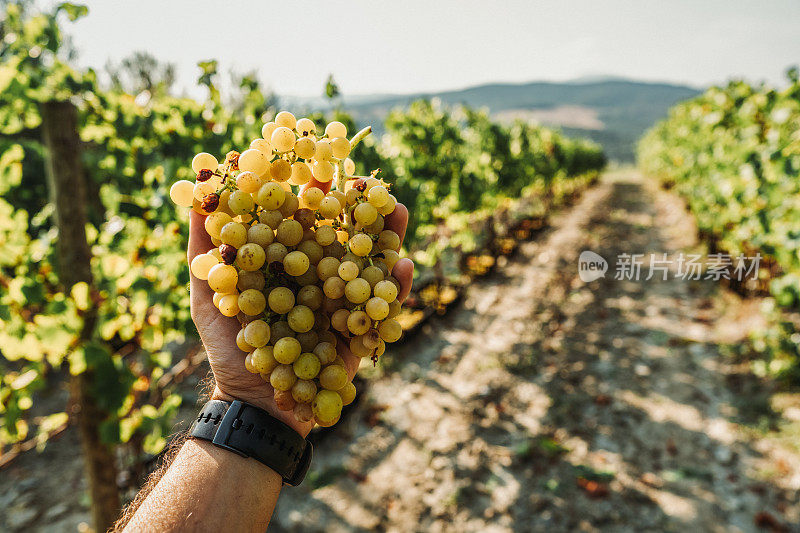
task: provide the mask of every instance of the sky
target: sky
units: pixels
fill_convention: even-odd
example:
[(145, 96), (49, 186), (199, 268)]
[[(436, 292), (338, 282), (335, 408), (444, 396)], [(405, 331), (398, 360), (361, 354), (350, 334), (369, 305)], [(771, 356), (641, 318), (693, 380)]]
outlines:
[(108, 59), (117, 60), (140, 49), (178, 66), (178, 90), (198, 96), (196, 61), (218, 58), (221, 71), (257, 71), (259, 79), (279, 95), (319, 96), (329, 74), (333, 74), (343, 94), (434, 92), (491, 82), (561, 81), (590, 76), (609, 75), (703, 86), (738, 77), (781, 84), (787, 66), (800, 63), (800, 3), (796, 0), (755, 1), (645, 0), (609, 1), (587, 0), (536, 1), (408, 0), (389, 2), (378, 0), (308, 0), (295, 2), (179, 0), (97, 0), (81, 2), (89, 6), (89, 16), (67, 27), (84, 66), (102, 67)]

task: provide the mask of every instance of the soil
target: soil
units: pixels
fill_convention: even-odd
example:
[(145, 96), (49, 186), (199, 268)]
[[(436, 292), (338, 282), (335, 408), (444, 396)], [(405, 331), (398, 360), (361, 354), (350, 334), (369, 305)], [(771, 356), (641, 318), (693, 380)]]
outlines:
[[(773, 409), (774, 385), (751, 374), (749, 365), (735, 362), (725, 351), (762, 322), (756, 300), (742, 300), (711, 281), (688, 281), (673, 277), (634, 281), (614, 279), (616, 257), (623, 253), (669, 253), (698, 249), (693, 221), (678, 198), (631, 171), (607, 174), (572, 207), (554, 216), (549, 228), (498, 265), (497, 269), (468, 288), (462, 300), (444, 316), (431, 319), (417, 334), (393, 348), (336, 428), (315, 435), (315, 459), (304, 484), (283, 490), (270, 530), (279, 531), (481, 531), (794, 531), (800, 523), (800, 450), (784, 432), (800, 427), (797, 404), (791, 396), (783, 415)], [(0, 530), (69, 531), (88, 527), (85, 490), (75, 433), (70, 429), (40, 452), (27, 452), (3, 469), (0, 479)], [(578, 276), (578, 255), (590, 249), (610, 261), (606, 277), (585, 284)], [(186, 405), (187, 418), (194, 414), (194, 406)]]

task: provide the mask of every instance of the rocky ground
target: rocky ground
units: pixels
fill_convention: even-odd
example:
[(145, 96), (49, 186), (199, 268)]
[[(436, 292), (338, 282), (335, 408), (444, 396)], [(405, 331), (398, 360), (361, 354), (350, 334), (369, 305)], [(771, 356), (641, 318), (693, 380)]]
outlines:
[[(800, 523), (800, 449), (785, 434), (800, 427), (798, 401), (789, 396), (782, 414), (773, 410), (773, 389), (721, 353), (760, 321), (757, 302), (740, 300), (710, 281), (614, 280), (614, 262), (618, 253), (671, 253), (697, 248), (692, 220), (676, 197), (660, 190), (633, 172), (608, 174), (575, 205), (552, 219), (551, 227), (467, 291), (463, 301), (395, 349), (336, 430), (317, 435), (314, 465), (302, 487), (284, 489), (271, 528), (277, 531), (733, 531), (794, 531)], [(75, 438), (69, 431), (40, 454), (27, 453), (2, 470), (0, 482), (0, 529), (73, 531), (88, 520)], [(588, 248), (611, 262), (607, 277), (585, 284), (577, 275), (577, 255)]]

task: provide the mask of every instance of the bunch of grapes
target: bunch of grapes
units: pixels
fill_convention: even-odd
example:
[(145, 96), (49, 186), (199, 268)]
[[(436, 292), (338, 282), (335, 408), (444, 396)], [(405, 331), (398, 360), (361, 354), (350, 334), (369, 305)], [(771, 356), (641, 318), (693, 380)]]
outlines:
[[(262, 127), (262, 138), (253, 140), (246, 151), (228, 153), (221, 165), (212, 154), (198, 153), (191, 163), (197, 182), (184, 180), (174, 183), (169, 194), (175, 203), (207, 216), (204, 227), (216, 247), (193, 258), (190, 268), (195, 277), (206, 281), (214, 292), (213, 303), (224, 316), (237, 317), (242, 325), (235, 342), (244, 353), (242, 365), (272, 385), (277, 406), (292, 411), (298, 421), (330, 426), (337, 422), (343, 406), (353, 401), (356, 390), (337, 351), (337, 332), (355, 356), (375, 360), (385, 352), (385, 344), (399, 340), (403, 330), (395, 318), (400, 313), (399, 283), (391, 274), (399, 257), (400, 235), (384, 227), (384, 218), (394, 211), (397, 201), (376, 172), (364, 177), (353, 176), (356, 164), (348, 157), (353, 147), (372, 131), (368, 127), (348, 140), (345, 125), (335, 121), (328, 124), (319, 136), (313, 121), (283, 111)], [(325, 194), (321, 188), (303, 185), (334, 182), (335, 188)]]

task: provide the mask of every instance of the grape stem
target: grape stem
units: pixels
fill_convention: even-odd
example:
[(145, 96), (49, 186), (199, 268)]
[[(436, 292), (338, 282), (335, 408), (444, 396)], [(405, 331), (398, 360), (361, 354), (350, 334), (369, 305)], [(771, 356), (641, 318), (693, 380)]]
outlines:
[[(337, 189), (343, 193), (345, 192), (345, 184), (347, 180), (343, 162), (337, 160), (334, 164), (335, 168), (334, 175)], [(373, 132), (371, 126), (367, 126), (354, 135), (350, 142), (351, 151), (365, 138)], [(353, 229), (351, 224), (352, 214), (347, 212), (347, 207), (345, 204), (344, 209), (346, 214), (344, 226), (350, 237), (353, 233)]]

